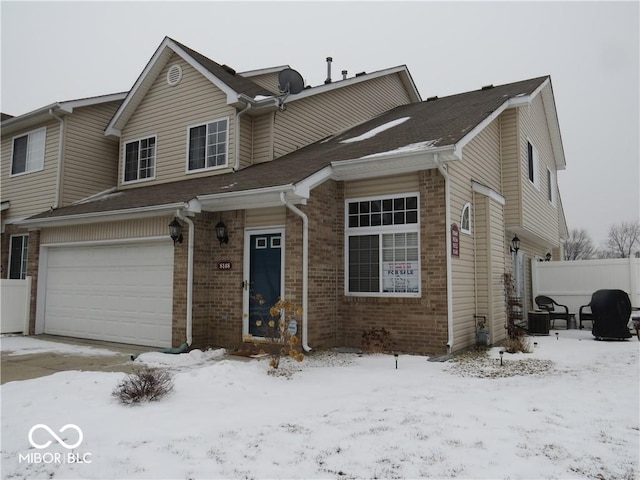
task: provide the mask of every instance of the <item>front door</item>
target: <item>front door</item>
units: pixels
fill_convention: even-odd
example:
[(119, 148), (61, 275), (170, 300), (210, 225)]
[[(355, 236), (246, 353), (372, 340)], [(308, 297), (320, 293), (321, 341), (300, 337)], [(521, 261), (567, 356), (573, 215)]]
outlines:
[(245, 320), (243, 328), (244, 333), (256, 337), (264, 337), (266, 333), (265, 327), (271, 317), (269, 312), (270, 308), (278, 302), (282, 295), (283, 283), (282, 267), (283, 259), (283, 250), (282, 246), (283, 234), (281, 230), (264, 230), (251, 232), (246, 236), (248, 243), (246, 251), (249, 255), (248, 264), (245, 268), (245, 278), (248, 278), (245, 285)]

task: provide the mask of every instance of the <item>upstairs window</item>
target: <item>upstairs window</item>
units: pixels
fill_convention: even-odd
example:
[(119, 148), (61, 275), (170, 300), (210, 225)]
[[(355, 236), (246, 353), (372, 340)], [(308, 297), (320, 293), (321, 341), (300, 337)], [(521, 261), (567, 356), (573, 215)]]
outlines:
[(548, 201), (553, 204), (555, 203), (555, 176), (551, 169), (547, 169), (547, 193)]
[(346, 292), (351, 295), (370, 296), (420, 296), (420, 260), (418, 198), (417, 194), (397, 196), (347, 200), (346, 205), (346, 235), (347, 239)]
[(529, 140), (527, 143), (528, 152), (527, 150), (528, 170), (528, 177), (531, 183), (533, 183), (535, 187), (539, 189), (539, 182), (540, 184), (539, 175), (539, 157), (537, 149), (536, 149)]
[(125, 143), (125, 155), (124, 182), (130, 182), (154, 178), (155, 174), (156, 152), (156, 137), (150, 137), (131, 142)]
[(461, 225), (460, 229), (462, 233), (471, 234), (471, 204), (467, 202), (464, 206), (462, 210), (461, 217)]
[(228, 123), (227, 119), (221, 119), (204, 124), (192, 127), (189, 130), (188, 172), (227, 166), (228, 142)]
[(12, 160), (11, 175), (17, 175), (36, 171), (43, 170), (44, 166), (45, 143), (46, 137), (46, 129), (42, 128), (33, 131), (21, 136), (13, 138), (13, 145)]
[(9, 279), (25, 279), (27, 271), (28, 241), (28, 235), (13, 235), (10, 240), (9, 265)]

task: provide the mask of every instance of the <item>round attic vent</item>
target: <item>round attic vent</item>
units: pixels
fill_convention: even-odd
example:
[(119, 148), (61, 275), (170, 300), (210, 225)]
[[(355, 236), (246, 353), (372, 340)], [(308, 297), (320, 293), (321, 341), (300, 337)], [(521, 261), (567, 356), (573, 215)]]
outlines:
[(174, 63), (169, 69), (167, 73), (167, 81), (168, 85), (173, 86), (177, 85), (181, 81), (182, 75), (182, 69), (180, 65)]

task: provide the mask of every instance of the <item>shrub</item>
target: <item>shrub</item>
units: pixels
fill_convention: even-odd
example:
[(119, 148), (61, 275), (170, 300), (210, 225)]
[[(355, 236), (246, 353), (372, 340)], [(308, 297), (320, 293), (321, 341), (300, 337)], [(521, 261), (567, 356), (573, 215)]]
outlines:
[(529, 338), (522, 335), (517, 335), (513, 338), (505, 340), (503, 346), (506, 352), (511, 353), (515, 353), (519, 352), (526, 353), (532, 353), (531, 344)]
[(111, 395), (121, 403), (127, 405), (137, 404), (142, 402), (157, 401), (173, 390), (173, 379), (170, 373), (165, 370), (159, 370), (148, 367), (145, 367), (130, 374), (118, 383)]

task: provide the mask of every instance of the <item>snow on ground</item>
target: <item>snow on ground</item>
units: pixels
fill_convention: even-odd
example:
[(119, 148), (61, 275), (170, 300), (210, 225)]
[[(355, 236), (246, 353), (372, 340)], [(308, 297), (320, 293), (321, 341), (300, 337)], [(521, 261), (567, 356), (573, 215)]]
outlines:
[[(303, 363), (287, 365), (289, 376), (268, 376), (266, 360), (239, 361), (208, 352), (195, 353), (198, 363), (187, 369), (182, 355), (166, 357), (174, 361), (175, 390), (164, 400), (132, 407), (119, 405), (110, 393), (124, 374), (68, 371), (42, 378), (2, 384), (2, 478), (206, 479), (211, 478), (457, 478), (480, 479), (637, 479), (639, 475), (639, 341), (632, 339), (622, 342), (597, 342), (587, 331), (560, 331), (559, 337), (537, 337), (533, 354), (504, 355), (502, 368), (497, 347), (485, 357), (462, 357), (462, 361), (430, 362), (423, 356), (400, 355), (397, 370), (393, 356), (326, 353), (309, 356)], [(68, 451), (42, 426), (32, 435), (36, 445), (53, 444), (43, 449), (31, 448), (29, 432), (35, 424), (45, 424), (68, 445), (79, 438), (74, 429), (58, 433), (67, 423), (79, 426), (84, 438), (71, 457), (87, 463), (69, 462)], [(157, 363), (155, 359), (137, 359), (136, 363)]]
[(65, 355), (94, 356), (106, 356), (119, 355), (115, 351), (102, 348), (67, 344), (59, 342), (42, 340), (32, 337), (3, 335), (0, 339), (0, 347), (2, 351), (9, 351), (8, 355), (13, 356), (47, 353), (47, 352)]

